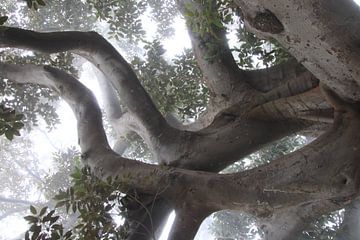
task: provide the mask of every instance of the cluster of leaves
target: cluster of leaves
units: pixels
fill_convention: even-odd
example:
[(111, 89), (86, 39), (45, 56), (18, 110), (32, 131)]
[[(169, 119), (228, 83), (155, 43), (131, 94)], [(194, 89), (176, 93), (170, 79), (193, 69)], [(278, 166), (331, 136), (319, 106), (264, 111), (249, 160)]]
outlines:
[(0, 16), (0, 26), (4, 24), (8, 19), (8, 17), (6, 16)]
[(274, 40), (263, 40), (258, 38), (252, 33), (248, 32), (245, 28), (243, 23), (239, 23), (240, 27), (238, 30), (237, 36), (239, 41), (239, 46), (232, 49), (237, 55), (238, 63), (239, 66), (246, 69), (253, 69), (263, 67), (268, 67), (279, 64), (289, 59), (290, 55)]
[(124, 38), (128, 39), (131, 42), (136, 42), (143, 39), (145, 35), (145, 32), (142, 26), (141, 20), (140, 18), (146, 9), (146, 4), (144, 1), (128, 0), (123, 1), (91, 0), (86, 1), (95, 11), (96, 16), (98, 19), (106, 21), (109, 25), (110, 33), (109, 31), (109, 36), (114, 38), (117, 40)]
[[(26, 130), (30, 130), (32, 126), (37, 126), (39, 116), (41, 116), (45, 121), (49, 129), (52, 129), (55, 125), (59, 123), (59, 119), (55, 109), (55, 103), (58, 101), (59, 97), (53, 93), (53, 91), (45, 87), (31, 84), (19, 84), (0, 78), (0, 94), (3, 98), (4, 103), (9, 107), (14, 109), (19, 112), (23, 113), (25, 116), (24, 122)], [(0, 56), (0, 61), (23, 64), (28, 63), (43, 65), (51, 65), (59, 68), (71, 73), (76, 76), (77, 72), (71, 65), (73, 58), (71, 54), (67, 53), (61, 53), (52, 55), (36, 54), (36, 53), (22, 57), (14, 52), (9, 52)]]
[(80, 158), (80, 153), (76, 147), (70, 147), (64, 151), (58, 151), (53, 154), (54, 164), (55, 172), (51, 172), (46, 174), (43, 178), (42, 184), (39, 188), (45, 190), (44, 194), (47, 199), (51, 199), (59, 190), (65, 190), (71, 186), (71, 178), (69, 177), (76, 167), (80, 167), (82, 166)]
[(146, 2), (150, 8), (151, 10), (151, 18), (155, 21), (157, 25), (157, 29), (158, 37), (162, 38), (165, 37), (169, 37), (173, 35), (175, 31), (175, 30), (171, 25), (177, 15), (179, 14), (177, 6), (174, 0), (148, 0)]
[(238, 43), (232, 50), (237, 56), (237, 62), (240, 68), (251, 69), (269, 67), (280, 63), (287, 60), (290, 56), (275, 40), (263, 40), (258, 38), (253, 34), (249, 32), (245, 29), (244, 24), (237, 8), (232, 1), (224, 0), (215, 1), (211, 0), (200, 0), (185, 5), (185, 15), (188, 26), (204, 40), (204, 44), (208, 51), (206, 58), (210, 63), (219, 57), (222, 53), (222, 49), (224, 38), (221, 36), (225, 30), (225, 26), (229, 26), (232, 24), (239, 26), (237, 35)]
[[(77, 223), (69, 230), (65, 233), (68, 238), (64, 235), (64, 239), (125, 239), (127, 232), (127, 225), (116, 223), (111, 215), (120, 215), (125, 209), (122, 203), (123, 194), (117, 190), (119, 187), (120, 182), (110, 178), (106, 181), (102, 181), (92, 175), (88, 167), (78, 168), (77, 166), (71, 175), (72, 182), (72, 186), (65, 190), (61, 190), (54, 198), (56, 202), (55, 209), (65, 207), (66, 215), (73, 214), (77, 214)], [(41, 234), (52, 237), (49, 239), (59, 239), (60, 234), (64, 232), (63, 224), (58, 214), (54, 214), (56, 210), (52, 210), (47, 214), (45, 219), (40, 216), (26, 216), (25, 218), (32, 225), (29, 230), (30, 234), (36, 228), (36, 233), (39, 237)], [(35, 223), (36, 227), (33, 227)]]
[(159, 109), (163, 114), (172, 113), (176, 113), (181, 119), (185, 120), (189, 118), (195, 118), (205, 109), (208, 99), (208, 89), (201, 82), (202, 77), (201, 72), (191, 51), (187, 50), (181, 55), (172, 60), (172, 63), (169, 63), (165, 60), (164, 55), (165, 51), (158, 40), (153, 42), (145, 47), (146, 51), (145, 61), (137, 57), (132, 61), (132, 65), (137, 73), (142, 84), (148, 92)]
[(155, 0), (147, 1), (139, 0), (141, 1), (133, 0), (118, 0), (114, 1), (108, 0), (87, 0), (87, 3), (93, 8), (98, 19), (105, 21), (109, 24), (109, 36), (118, 40), (126, 38), (131, 43), (135, 43), (139, 41), (144, 41), (146, 32), (142, 23), (142, 18), (145, 14), (149, 14), (152, 19), (156, 19), (158, 26), (158, 35), (162, 37), (168, 37), (174, 32), (171, 27), (171, 23), (176, 15), (177, 11), (175, 1), (169, 0)]
[(126, 233), (125, 228), (116, 224), (110, 214), (115, 211), (122, 211), (121, 199), (123, 194), (117, 191), (119, 185), (110, 178), (105, 182), (98, 179), (92, 175), (88, 166), (81, 169), (77, 168), (71, 175), (73, 183), (73, 186), (65, 191), (61, 191), (54, 199), (58, 201), (56, 207), (65, 206), (67, 214), (71, 208), (73, 213), (79, 212), (78, 221), (77, 225), (73, 228), (75, 233), (85, 239), (107, 239), (111, 238), (116, 239), (122, 239)]
[(21, 13), (26, 17), (26, 21), (21, 25), (24, 27), (33, 29), (39, 31), (55, 31), (72, 30), (85, 31), (94, 30), (96, 23), (96, 18), (94, 15), (90, 6), (82, 1), (74, 0), (59, 1), (53, 0), (47, 0), (47, 6), (38, 10), (36, 14), (29, 14), (27, 9), (23, 8), (20, 9)]
[[(220, 6), (220, 2), (209, 0), (202, 0), (194, 3), (189, 3), (185, 4), (185, 13), (187, 25), (195, 32), (199, 34), (202, 37), (209, 33), (216, 37), (217, 37), (217, 33), (218, 29), (224, 28), (223, 24), (223, 20), (230, 21), (230, 15), (226, 15), (226, 19), (222, 19), (222, 15), (219, 14), (218, 10)], [(196, 3), (199, 4), (196, 8)], [(202, 9), (200, 11), (197, 7)]]
[(30, 228), (25, 234), (25, 240), (40, 240), (45, 239), (58, 240), (62, 239), (63, 240), (69, 240), (72, 234), (71, 230), (65, 232), (63, 227), (61, 224), (57, 223), (60, 217), (61, 216), (54, 215), (55, 210), (48, 211), (48, 207), (43, 207), (39, 212), (34, 206), (30, 206), (31, 215), (25, 216), (24, 219), (30, 224)]
[(5, 106), (4, 104), (0, 104), (0, 135), (6, 134), (5, 135), (8, 140), (12, 140), (15, 136), (20, 136), (20, 132), (19, 131), (24, 125), (21, 120), (22, 120), (24, 116), (25, 115), (16, 113), (14, 109), (6, 107)]

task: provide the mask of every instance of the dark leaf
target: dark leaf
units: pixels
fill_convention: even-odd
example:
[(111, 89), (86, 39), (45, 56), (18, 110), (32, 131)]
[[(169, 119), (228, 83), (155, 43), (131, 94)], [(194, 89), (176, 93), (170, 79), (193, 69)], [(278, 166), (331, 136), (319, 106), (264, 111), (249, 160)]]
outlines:
[(35, 215), (37, 214), (36, 208), (35, 207), (31, 205), (30, 208), (30, 212)]
[(38, 218), (34, 216), (28, 215), (30, 216), (25, 216), (24, 219), (30, 223), (34, 223), (38, 222)]
[(0, 19), (0, 25), (3, 25), (8, 19), (8, 17), (6, 16), (1, 16)]
[(49, 207), (43, 207), (40, 212), (39, 215), (39, 216), (43, 216), (46, 212), (48, 208)]

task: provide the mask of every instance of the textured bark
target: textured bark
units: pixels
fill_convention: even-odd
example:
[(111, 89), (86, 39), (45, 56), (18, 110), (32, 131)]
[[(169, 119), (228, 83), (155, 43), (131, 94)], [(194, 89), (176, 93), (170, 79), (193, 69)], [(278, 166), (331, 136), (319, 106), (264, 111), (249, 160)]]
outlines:
[[(78, 132), (83, 161), (91, 167), (95, 175), (103, 179), (114, 177), (123, 182), (119, 190), (124, 191), (135, 190), (143, 195), (134, 202), (144, 202), (139, 212), (132, 211), (133, 225), (132, 239), (150, 239), (172, 208), (179, 214), (171, 234), (171, 239), (192, 239), (203, 218), (212, 212), (224, 209), (241, 210), (254, 215), (263, 220), (268, 239), (289, 239), (300, 232), (312, 219), (327, 212), (343, 207), (358, 196), (360, 178), (358, 157), (360, 153), (360, 119), (359, 106), (355, 101), (360, 99), (358, 62), (359, 16), (350, 0), (345, 0), (340, 7), (336, 0), (322, 0), (315, 2), (289, 0), (237, 0), (249, 28), (256, 33), (279, 40), (307, 70), (294, 60), (265, 70), (245, 71), (238, 69), (226, 44), (222, 29), (215, 29), (220, 41), (215, 41), (210, 34), (200, 35), (190, 31), (193, 45), (199, 65), (212, 92), (212, 100), (208, 113), (198, 125), (182, 126), (171, 118), (165, 119), (156, 108), (128, 64), (114, 48), (102, 37), (92, 32), (39, 33), (15, 28), (0, 27), (0, 47), (12, 47), (50, 53), (68, 51), (81, 55), (94, 64), (111, 84), (106, 84), (109, 94), (109, 116), (119, 136), (130, 130), (138, 133), (148, 144), (158, 162), (168, 166), (149, 165), (121, 157), (110, 148), (102, 125), (101, 112), (92, 93), (70, 75), (60, 70), (47, 66), (0, 64), (0, 74), (4, 77), (20, 83), (28, 82), (47, 86), (55, 90), (71, 106), (78, 121)], [(321, 122), (332, 126), (321, 136), (304, 148), (262, 166), (240, 173), (221, 175), (214, 173), (243, 157), (284, 136), (315, 126)], [(217, 62), (208, 63), (204, 60), (210, 49), (202, 45), (208, 41), (215, 43), (222, 50)], [(192, 1), (178, 1), (182, 8), (186, 2), (201, 13), (201, 6)], [(119, 139), (115, 148), (120, 154), (127, 144)], [(332, 91), (323, 86), (324, 94), (319, 93), (318, 80), (330, 86)], [(117, 93), (128, 112), (123, 112), (118, 106)], [(335, 34), (340, 23), (342, 27), (341, 34)]]
[[(300, 62), (319, 79), (345, 98), (352, 100), (359, 100), (360, 96), (359, 85), (360, 81), (359, 60), (359, 53), (360, 27), (358, 23), (360, 19), (360, 14), (359, 7), (351, 0), (345, 0), (340, 2), (336, 0), (302, 1), (292, 0), (236, 0), (236, 2), (241, 9), (245, 18), (248, 29), (261, 36), (275, 38), (284, 47)], [(280, 29), (280, 31), (271, 31), (274, 29)], [(260, 24), (266, 22), (262, 27), (261, 28)]]

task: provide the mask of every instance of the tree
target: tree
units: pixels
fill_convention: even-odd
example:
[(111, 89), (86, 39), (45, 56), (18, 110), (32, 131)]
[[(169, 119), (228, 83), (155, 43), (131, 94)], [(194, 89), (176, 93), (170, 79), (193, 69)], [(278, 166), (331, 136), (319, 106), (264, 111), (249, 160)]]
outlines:
[[(317, 217), (343, 207), (355, 200), (358, 195), (359, 171), (359, 137), (360, 119), (358, 102), (360, 97), (359, 84), (359, 8), (350, 0), (289, 1), (280, 0), (194, 1), (178, 0), (177, 4), (189, 27), (189, 33), (197, 63), (209, 92), (209, 101), (206, 109), (195, 122), (187, 125), (180, 124), (173, 116), (164, 116), (141, 84), (135, 72), (115, 48), (96, 32), (51, 32), (43, 33), (6, 26), (0, 27), (0, 47), (20, 48), (49, 54), (67, 51), (84, 57), (100, 70), (100, 77), (107, 94), (108, 117), (119, 139), (116, 146), (120, 146), (124, 141), (122, 137), (130, 132), (134, 132), (144, 140), (158, 166), (144, 163), (123, 157), (109, 146), (102, 123), (101, 112), (92, 93), (73, 76), (65, 71), (48, 65), (0, 63), (0, 72), (3, 77), (19, 83), (41, 84), (55, 90), (72, 108), (77, 119), (81, 159), (91, 173), (108, 184), (116, 182), (116, 189), (130, 196), (134, 202), (143, 207), (141, 211), (131, 211), (131, 206), (127, 216), (130, 230), (129, 239), (146, 239), (152, 237), (145, 230), (151, 229), (150, 234), (162, 226), (163, 220), (173, 208), (176, 212), (176, 218), (170, 234), (172, 239), (192, 239), (204, 218), (214, 212), (225, 209), (241, 210), (256, 217), (268, 239), (292, 239), (297, 236)], [(248, 30), (261, 37), (274, 39), (293, 56), (282, 63), (262, 69), (248, 70), (239, 68), (228, 46), (223, 24), (229, 21), (229, 14), (233, 12), (238, 13)], [(265, 164), (246, 171), (229, 174), (217, 174), (220, 170), (272, 142), (296, 132), (321, 136), (303, 148)], [(110, 228), (111, 223), (104, 220), (103, 228)], [(274, 51), (262, 55), (271, 62), (268, 58)], [(157, 76), (157, 71), (151, 74)]]

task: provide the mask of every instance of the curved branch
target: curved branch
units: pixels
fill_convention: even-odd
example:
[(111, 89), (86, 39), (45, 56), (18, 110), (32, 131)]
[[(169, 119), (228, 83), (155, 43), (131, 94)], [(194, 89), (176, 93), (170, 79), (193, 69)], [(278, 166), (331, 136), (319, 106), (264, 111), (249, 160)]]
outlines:
[(333, 121), (333, 112), (332, 108), (320, 92), (318, 87), (302, 94), (297, 95), (278, 99), (278, 100), (268, 102), (257, 107), (253, 109), (248, 113), (248, 117), (258, 119), (277, 120), (292, 119), (301, 119), (319, 122), (323, 122), (330, 123)]
[(111, 44), (106, 41), (102, 36), (94, 32), (56, 32), (42, 33), (21, 29), (6, 27), (0, 27), (0, 47), (13, 47), (33, 50), (41, 52), (50, 53), (69, 51), (78, 54), (93, 63), (106, 77), (120, 94), (122, 101), (132, 114), (138, 118), (141, 123), (152, 136), (157, 136), (168, 126), (165, 120), (160, 113), (145, 90), (141, 85), (136, 75), (130, 66)]
[[(262, 37), (270, 37), (276, 39), (281, 45), (319, 79), (344, 98), (356, 101), (360, 101), (360, 71), (357, 70), (360, 62), (359, 54), (360, 28), (359, 24), (360, 18), (360, 12), (355, 2), (351, 0), (337, 1), (319, 0), (315, 2), (310, 1), (282, 0), (236, 0), (235, 2), (242, 10), (245, 20), (246, 25), (249, 30)], [(268, 23), (261, 26), (262, 21)]]
[(262, 92), (267, 92), (289, 82), (289, 79), (293, 79), (297, 77), (302, 73), (308, 71), (301, 65), (303, 64), (298, 63), (295, 59), (291, 58), (285, 62), (268, 68), (263, 69), (249, 70), (246, 71), (247, 78), (247, 82), (256, 89)]

